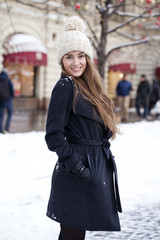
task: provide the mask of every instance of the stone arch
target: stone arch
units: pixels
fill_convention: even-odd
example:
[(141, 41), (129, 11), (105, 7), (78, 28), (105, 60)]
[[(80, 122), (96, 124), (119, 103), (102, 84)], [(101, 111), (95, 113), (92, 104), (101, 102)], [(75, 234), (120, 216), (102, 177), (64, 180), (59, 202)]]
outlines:
[[(42, 33), (34, 26), (31, 27), (30, 24), (26, 24), (26, 22), (24, 26), (21, 20), (21, 24), (16, 23), (16, 32), (13, 32), (13, 30), (9, 23), (5, 23), (1, 28), (1, 32), (3, 37), (3, 41), (1, 41), (1, 53), (3, 54), (6, 52), (4, 51), (3, 50), (3, 45), (9, 36), (13, 36), (19, 33), (24, 34), (30, 35), (31, 36), (38, 40), (45, 46), (44, 42), (45, 42), (44, 34), (43, 30)], [(26, 105), (30, 105), (29, 107), (32, 106), (36, 108), (43, 108), (44, 89), (45, 75), (45, 67), (41, 65), (42, 66), (37, 67), (36, 70), (36, 75), (35, 82), (36, 80), (35, 93), (35, 97), (31, 99), (31, 104), (27, 104), (27, 100), (29, 102), (29, 100), (30, 99), (26, 100)], [(15, 106), (19, 109), (19, 106), (21, 106), (20, 99), (14, 99)], [(1, 65), (3, 61), (3, 60), (2, 56), (1, 59)], [(22, 70), (22, 72), (25, 72), (25, 70)]]
[(43, 36), (43, 31), (38, 30), (38, 28), (36, 27), (37, 26), (29, 23), (31, 22), (27, 23), (26, 22), (26, 21), (21, 20), (21, 22), (20, 24), (17, 20), (13, 22), (16, 27), (16, 32), (14, 32), (12, 27), (10, 23), (9, 22), (5, 23), (1, 26), (1, 35), (3, 36), (3, 40), (7, 38), (6, 37), (10, 35), (11, 34), (15, 34), (20, 32), (23, 33), (29, 34), (41, 40), (45, 46), (45, 36)]
[(5, 40), (8, 36), (17, 32), (17, 33), (19, 32), (29, 34), (40, 40), (46, 47), (47, 48), (45, 40), (44, 31), (40, 31), (36, 25), (31, 24), (31, 22), (27, 22), (23, 20), (20, 21), (14, 20), (13, 21), (14, 26), (16, 26), (16, 32), (13, 31), (13, 27), (11, 25), (9, 21), (5, 22), (1, 25), (1, 34), (2, 38), (0, 42), (0, 53), (1, 51), (0, 58), (0, 69), (4, 68), (3, 67), (3, 63), (2, 65), (3, 60), (3, 56), (4, 50), (2, 46)]

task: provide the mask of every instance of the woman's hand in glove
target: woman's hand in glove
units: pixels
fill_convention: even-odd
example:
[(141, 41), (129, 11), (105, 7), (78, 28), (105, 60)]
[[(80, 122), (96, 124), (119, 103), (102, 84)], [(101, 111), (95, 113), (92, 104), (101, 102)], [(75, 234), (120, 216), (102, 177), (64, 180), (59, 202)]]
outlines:
[(89, 168), (85, 166), (83, 162), (81, 160), (76, 166), (76, 168), (72, 170), (72, 174), (73, 173), (78, 176), (85, 179), (90, 179), (91, 175), (91, 172)]

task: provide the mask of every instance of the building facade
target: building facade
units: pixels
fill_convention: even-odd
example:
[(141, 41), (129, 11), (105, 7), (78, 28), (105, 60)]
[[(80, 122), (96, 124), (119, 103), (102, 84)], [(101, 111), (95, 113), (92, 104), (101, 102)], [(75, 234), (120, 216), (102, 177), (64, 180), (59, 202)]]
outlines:
[[(76, 12), (67, 5), (67, 1), (46, 1), (46, 5), (40, 3), (44, 1), (23, 1), (24, 5), (17, 0), (9, 1), (2, 0), (0, 3), (0, 30), (1, 34), (0, 39), (0, 69), (6, 68), (8, 70), (9, 76), (13, 82), (15, 90), (14, 109), (22, 110), (29, 109), (47, 109), (51, 92), (60, 74), (60, 67), (57, 63), (56, 56), (56, 50), (58, 37), (63, 31), (66, 16), (76, 14)], [(106, 77), (105, 75), (106, 88), (109, 94), (112, 98), (116, 98), (115, 90), (116, 86), (124, 71), (128, 73), (128, 78), (132, 83), (133, 87), (132, 96), (131, 96), (133, 100), (135, 97), (137, 86), (141, 74), (145, 74), (150, 81), (156, 76), (160, 78), (160, 39), (157, 33), (157, 37), (153, 38), (151, 42), (147, 44), (131, 47), (115, 52), (111, 55), (106, 63)], [(111, 34), (108, 45), (110, 47), (124, 42), (123, 36), (119, 36), (119, 39), (115, 34)], [(97, 20), (92, 13), (92, 16), (88, 14), (88, 18), (93, 26)], [(90, 8), (94, 8), (94, 4), (89, 5), (90, 1), (89, 3), (84, 5), (86, 11)]]

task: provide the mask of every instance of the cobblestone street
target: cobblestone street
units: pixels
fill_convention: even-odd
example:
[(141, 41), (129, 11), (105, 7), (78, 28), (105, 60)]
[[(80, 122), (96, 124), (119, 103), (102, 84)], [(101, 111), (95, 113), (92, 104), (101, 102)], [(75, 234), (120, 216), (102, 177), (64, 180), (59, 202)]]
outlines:
[(133, 211), (120, 214), (121, 226), (122, 229), (121, 232), (109, 233), (111, 232), (88, 232), (86, 238), (86, 240), (111, 240), (109, 239), (118, 240), (159, 240), (160, 238), (160, 204), (155, 204), (151, 206), (137, 206), (137, 208)]

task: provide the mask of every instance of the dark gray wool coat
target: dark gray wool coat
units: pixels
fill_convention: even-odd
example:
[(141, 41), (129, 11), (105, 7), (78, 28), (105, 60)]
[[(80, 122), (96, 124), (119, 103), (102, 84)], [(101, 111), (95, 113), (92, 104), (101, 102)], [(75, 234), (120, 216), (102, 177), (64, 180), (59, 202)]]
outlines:
[[(51, 191), (47, 211), (47, 216), (60, 223), (74, 228), (93, 231), (119, 231), (120, 229), (118, 214), (117, 210), (121, 212), (121, 206), (119, 196), (117, 178), (117, 172), (115, 162), (111, 152), (109, 148), (110, 144), (108, 140), (112, 135), (111, 131), (105, 130), (103, 122), (98, 118), (93, 110), (92, 106), (85, 98), (79, 97), (74, 111), (72, 106), (75, 88), (74, 84), (71, 77), (62, 76), (54, 88), (52, 94), (49, 107), (46, 128), (46, 134), (45, 138), (49, 149), (56, 152), (58, 156), (58, 160), (53, 171)], [(85, 165), (89, 167), (91, 171), (91, 179), (83, 179), (75, 175), (71, 172), (75, 167), (79, 161), (83, 161)]]

